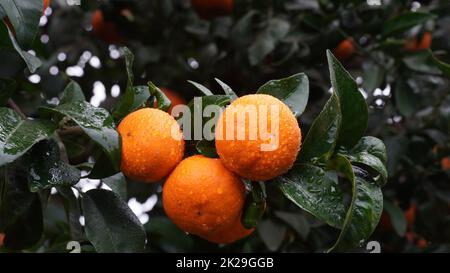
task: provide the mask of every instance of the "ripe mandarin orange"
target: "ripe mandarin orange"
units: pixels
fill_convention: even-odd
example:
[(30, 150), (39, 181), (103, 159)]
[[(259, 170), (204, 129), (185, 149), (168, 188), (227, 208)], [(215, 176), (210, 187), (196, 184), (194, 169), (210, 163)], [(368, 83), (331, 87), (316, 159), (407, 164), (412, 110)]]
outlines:
[(116, 26), (114, 22), (106, 21), (105, 20), (103, 13), (100, 9), (97, 9), (94, 14), (92, 18), (92, 25), (94, 33), (101, 39), (106, 42), (108, 43), (117, 44), (122, 44), (126, 42), (126, 40), (118, 31)]
[(167, 113), (157, 109), (145, 108), (127, 115), (121, 122), (117, 128), (122, 139), (122, 152), (121, 171), (128, 177), (136, 181), (149, 182), (155, 182), (159, 181), (168, 175), (183, 158), (185, 145), (180, 128), (174, 118)]
[(234, 0), (192, 0), (192, 5), (197, 12), (200, 16), (201, 17), (205, 19), (211, 19), (215, 17), (220, 16), (231, 14), (233, 9), (234, 4)]
[[(186, 105), (186, 101), (180, 95), (174, 91), (166, 88), (160, 88), (163, 93), (168, 97), (171, 102), (171, 105), (169, 109), (168, 108), (168, 113), (171, 114), (174, 107), (178, 105)], [(154, 109), (155, 108), (157, 107), (157, 103), (156, 98), (153, 105)]]
[(233, 228), (236, 222), (241, 216), (245, 200), (245, 187), (240, 178), (225, 168), (219, 159), (208, 158), (201, 155), (196, 155), (185, 159), (178, 165), (165, 182), (163, 189), (163, 203), (164, 209), (169, 218), (181, 229), (189, 233), (194, 234), (206, 239), (210, 236), (215, 236), (216, 232), (222, 232), (229, 228)]
[(339, 43), (339, 44), (334, 50), (333, 48), (333, 53), (339, 61), (344, 61), (348, 59), (354, 54), (355, 50), (352, 38), (348, 38)]
[(218, 244), (227, 244), (232, 243), (245, 237), (251, 234), (255, 229), (246, 229), (242, 224), (239, 217), (235, 222), (234, 224), (229, 227), (224, 228), (213, 233), (209, 235), (205, 236), (205, 239), (211, 242)]
[(429, 32), (425, 32), (423, 35), (421, 40), (419, 41), (417, 37), (415, 37), (406, 41), (404, 47), (405, 50), (414, 52), (415, 51), (425, 50), (430, 48), (432, 41), (432, 34)]
[[(219, 118), (216, 128), (216, 149), (224, 165), (230, 170), (245, 178), (257, 181), (264, 181), (269, 180), (286, 172), (292, 167), (295, 161), (301, 145), (301, 132), (297, 120), (288, 107), (282, 102), (273, 96), (260, 94), (244, 96), (236, 100), (228, 106)], [(245, 136), (241, 133), (245, 131)], [(275, 125), (273, 129), (271, 125)]]

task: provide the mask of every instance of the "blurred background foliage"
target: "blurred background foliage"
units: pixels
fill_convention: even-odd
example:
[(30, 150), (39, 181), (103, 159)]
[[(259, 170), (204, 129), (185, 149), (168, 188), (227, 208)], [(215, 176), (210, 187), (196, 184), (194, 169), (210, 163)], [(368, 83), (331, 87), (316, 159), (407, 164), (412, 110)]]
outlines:
[[(15, 78), (17, 85), (13, 98), (28, 116), (35, 116), (38, 104), (55, 104), (70, 77), (79, 83), (92, 104), (110, 109), (126, 86), (127, 77), (120, 47), (126, 44), (136, 55), (134, 70), (136, 86), (150, 81), (172, 90), (188, 101), (199, 92), (185, 80), (196, 81), (219, 93), (220, 88), (213, 78), (218, 78), (230, 85), (239, 95), (254, 93), (259, 86), (271, 79), (281, 78), (304, 71), (310, 80), (310, 101), (301, 119), (301, 128), (305, 133), (330, 95), (329, 74), (326, 62), (325, 49), (334, 49), (334, 53), (356, 79), (370, 107), (370, 121), (367, 134), (381, 138), (387, 144), (389, 181), (384, 189), (385, 207), (381, 222), (372, 238), (380, 242), (382, 252), (450, 252), (450, 112), (449, 71), (437, 65), (436, 58), (444, 62), (450, 62), (450, 2), (446, 0), (415, 1), (405, 0), (364, 1), (360, 0), (235, 0), (230, 14), (227, 6), (213, 12), (202, 9), (202, 1), (197, 1), (195, 9), (190, 0), (115, 0), (93, 1), (81, 0), (81, 6), (68, 6), (65, 0), (54, 0), (39, 21), (41, 31), (30, 52), (42, 59), (43, 65), (32, 75), (14, 51), (0, 50), (0, 78)], [(144, 224), (149, 237), (148, 246), (149, 251), (177, 252), (182, 251), (210, 252), (221, 251), (246, 252), (252, 251), (323, 252), (337, 236), (337, 231), (319, 222), (287, 200), (277, 191), (271, 192), (266, 214), (257, 231), (247, 238), (232, 245), (218, 246), (180, 232), (164, 215), (161, 199), (161, 184), (146, 185), (129, 182), (128, 187), (128, 203)], [(34, 251), (64, 251), (70, 237), (62, 197), (53, 194), (45, 210), (45, 235)], [(87, 139), (76, 136), (67, 148), (73, 164), (84, 162), (91, 148)], [(104, 181), (82, 179), (81, 183), (86, 187), (99, 187)], [(92, 247), (86, 243), (82, 250), (93, 251)]]

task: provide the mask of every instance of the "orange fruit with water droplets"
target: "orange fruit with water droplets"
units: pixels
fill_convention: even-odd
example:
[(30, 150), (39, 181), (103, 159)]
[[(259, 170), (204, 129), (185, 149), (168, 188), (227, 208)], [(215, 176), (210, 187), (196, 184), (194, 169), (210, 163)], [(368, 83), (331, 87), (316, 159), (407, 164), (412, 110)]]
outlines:
[[(175, 168), (166, 181), (163, 188), (163, 206), (165, 211), (168, 216), (178, 227), (184, 231), (215, 242), (220, 235), (235, 229), (236, 224), (240, 219), (244, 205), (245, 199), (245, 186), (239, 177), (225, 168), (220, 159), (208, 158), (201, 155), (196, 155), (185, 159)], [(226, 242), (232, 242), (234, 238), (228, 236)]]
[[(186, 102), (184, 98), (182, 97), (176, 92), (167, 88), (160, 88), (162, 92), (166, 95), (171, 102), (171, 105), (169, 109), (168, 108), (168, 113), (171, 114), (174, 107), (178, 105), (186, 105)], [(157, 108), (157, 103), (156, 98), (153, 105), (154, 108)]]
[(350, 58), (354, 54), (355, 50), (355, 49), (352, 38), (348, 38), (342, 41), (341, 41), (337, 47), (333, 49), (333, 53), (339, 61), (344, 61)]
[(118, 130), (122, 140), (122, 151), (121, 170), (125, 176), (137, 181), (146, 182), (155, 182), (159, 181), (167, 176), (183, 158), (185, 145), (180, 127), (174, 118), (167, 113), (158, 109), (148, 108), (144, 108), (129, 114), (119, 123)]
[(250, 229), (246, 229), (242, 224), (240, 220), (240, 218), (238, 218), (235, 223), (230, 226), (217, 231), (209, 235), (205, 236), (205, 239), (211, 242), (218, 244), (227, 244), (235, 242), (249, 235), (254, 232), (254, 228)]
[(217, 152), (223, 163), (228, 169), (245, 178), (256, 181), (266, 181), (285, 173), (292, 167), (300, 150), (302, 136), (298, 122), (288, 106), (273, 96), (260, 94), (241, 96), (227, 107), (218, 120), (216, 128), (216, 138), (215, 143)]

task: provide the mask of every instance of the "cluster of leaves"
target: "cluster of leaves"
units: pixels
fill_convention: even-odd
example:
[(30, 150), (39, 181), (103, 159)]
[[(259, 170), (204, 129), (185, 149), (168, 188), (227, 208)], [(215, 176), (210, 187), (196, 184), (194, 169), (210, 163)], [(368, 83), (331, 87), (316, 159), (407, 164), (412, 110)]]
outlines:
[[(264, 212), (256, 233), (240, 243), (224, 247), (212, 245), (182, 233), (165, 217), (160, 199), (150, 213), (151, 219), (144, 227), (152, 241), (146, 247), (152, 251), (316, 251), (327, 250), (339, 238), (333, 249), (340, 250), (357, 245), (372, 233), (381, 212), (379, 187), (385, 184), (389, 173), (389, 182), (384, 189), (384, 208), (395, 230), (376, 230), (374, 238), (381, 242), (383, 251), (417, 251), (417, 247), (404, 238), (407, 231), (419, 234), (433, 243), (429, 250), (446, 251), (450, 237), (448, 216), (450, 199), (449, 171), (442, 170), (440, 160), (450, 155), (449, 124), (449, 66), (442, 61), (450, 60), (445, 54), (450, 48), (448, 42), (449, 2), (444, 0), (422, 1), (385, 1), (379, 6), (368, 6), (367, 1), (291, 0), (236, 1), (233, 15), (207, 20), (200, 19), (188, 0), (138, 1), (82, 1), (82, 7), (63, 6), (61, 1), (52, 4), (52, 14), (41, 22), (43, 34), (50, 39), (36, 39), (42, 1), (7, 0), (1, 2), (0, 19), (7, 15), (23, 21), (11, 21), (15, 35), (0, 23), (0, 106), (6, 106), (11, 96), (31, 119), (25, 120), (10, 109), (1, 110), (10, 117), (8, 124), (24, 134), (18, 136), (25, 144), (0, 154), (9, 164), (1, 170), (7, 186), (14, 181), (26, 194), (26, 208), (18, 210), (11, 223), (0, 223), (0, 231), (13, 224), (23, 227), (19, 221), (34, 221), (33, 227), (45, 225), (44, 235), (34, 250), (47, 251), (64, 251), (68, 239), (88, 240), (100, 251), (132, 250), (118, 242), (102, 245), (88, 228), (94, 218), (85, 217), (87, 239), (79, 225), (80, 206), (67, 189), (78, 177), (74, 167), (85, 177), (100, 179), (100, 187), (107, 184), (124, 202), (110, 202), (126, 215), (130, 213), (120, 209), (128, 199), (135, 198), (142, 203), (161, 189), (156, 185), (144, 185), (127, 180), (117, 171), (118, 155), (113, 126), (127, 113), (158, 98), (159, 108), (166, 109), (169, 103), (153, 85), (147, 85), (148, 80), (177, 90), (189, 100), (197, 91), (185, 83), (188, 78), (212, 88), (215, 76), (230, 84), (241, 95), (254, 90), (275, 95), (286, 102), (300, 119), (303, 131), (308, 133), (297, 163), (291, 172), (262, 187), (254, 182), (243, 221), (246, 226), (254, 226)], [(111, 57), (116, 47), (100, 41), (89, 29), (92, 11), (101, 8), (106, 19), (116, 25), (137, 57), (132, 70), (130, 53), (124, 50), (128, 73), (123, 73), (122, 60)], [(324, 52), (346, 38), (353, 38), (356, 53), (344, 63), (357, 79), (356, 84), (332, 57), (328, 56), (329, 70), (325, 64)], [(100, 80), (107, 89), (119, 84), (125, 92), (118, 100), (109, 96), (102, 104), (112, 115), (83, 101), (92, 95), (92, 85)], [(405, 40), (422, 36), (426, 31), (433, 34), (433, 51), (408, 51), (404, 49)], [(235, 97), (230, 88), (219, 81), (227, 95), (213, 95), (204, 88), (203, 104), (214, 103), (224, 106)], [(191, 145), (191, 152), (216, 157), (212, 142), (200, 141)], [(77, 80), (81, 88), (72, 83), (61, 93), (69, 80), (63, 71), (78, 65), (85, 71)], [(413, 203), (419, 204), (417, 223), (409, 227), (403, 213)], [(299, 71), (305, 72), (277, 82), (278, 90), (268, 90), (260, 85), (270, 79), (286, 77)], [(107, 194), (81, 197), (82, 205), (95, 206)], [(382, 143), (375, 138), (362, 136), (366, 124), (368, 133), (384, 140), (387, 146), (387, 171), (382, 167), (386, 162)], [(101, 59), (101, 68), (87, 65), (86, 54)], [(28, 160), (45, 157), (43, 151), (55, 156), (55, 168), (44, 160)], [(103, 114), (100, 120), (83, 120), (88, 116), (77, 111)], [(33, 15), (17, 17), (11, 3)], [(41, 77), (40, 84), (29, 83), (28, 78), (33, 72)], [(55, 169), (66, 177), (65, 181), (48, 177)], [(44, 222), (32, 211), (39, 207), (44, 209)], [(46, 202), (51, 186), (60, 190)], [(305, 90), (309, 90), (308, 111), (302, 113), (306, 105)], [(354, 225), (362, 214), (367, 217), (363, 224)], [(369, 107), (364, 106), (358, 89), (362, 91)], [(58, 75), (48, 73), (51, 67), (59, 68)], [(38, 173), (34, 178), (27, 175), (31, 168)], [(19, 157), (10, 156), (13, 150), (23, 152)], [(41, 229), (33, 228), (35, 242)], [(330, 96), (329, 71), (334, 92)], [(111, 128), (98, 126), (104, 119)], [(68, 211), (69, 225), (64, 215), (64, 207)], [(120, 15), (127, 8), (132, 16)], [(24, 248), (24, 244), (14, 243), (17, 248)], [(28, 131), (37, 138), (31, 141)], [(55, 98), (60, 98), (59, 104), (54, 106)], [(264, 196), (268, 196), (265, 213)], [(305, 87), (307, 74), (310, 88)], [(92, 157), (98, 163), (92, 166)], [(135, 250), (143, 244), (137, 242)]]

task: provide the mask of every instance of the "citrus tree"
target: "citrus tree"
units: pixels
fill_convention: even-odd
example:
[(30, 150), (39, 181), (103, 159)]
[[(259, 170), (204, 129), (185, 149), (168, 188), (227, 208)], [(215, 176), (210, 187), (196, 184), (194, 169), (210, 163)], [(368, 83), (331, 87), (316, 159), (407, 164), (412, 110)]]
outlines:
[[(380, 5), (368, 5), (366, 1), (192, 1), (176, 0), (154, 1), (81, 1), (81, 6), (73, 6), (64, 1), (47, 1), (1, 0), (0, 52), (4, 61), (0, 68), (0, 231), (3, 251), (67, 251), (68, 242), (78, 242), (83, 252), (297, 251), (366, 251), (367, 240), (379, 240), (384, 250), (405, 251), (430, 248), (427, 240), (436, 241), (435, 248), (445, 252), (448, 222), (442, 221), (449, 210), (448, 166), (448, 90), (450, 67), (442, 60), (450, 45), (446, 39), (449, 5), (443, 1), (431, 1), (422, 6), (413, 1), (393, 1)], [(218, 131), (226, 127), (225, 113), (249, 105), (277, 105), (281, 107), (279, 138), (282, 147), (271, 154), (256, 150), (251, 142), (216, 139)], [(213, 135), (195, 137), (195, 124), (206, 125), (213, 120)], [(182, 123), (186, 113), (177, 116), (175, 105), (184, 105), (194, 114), (190, 126)], [(177, 128), (184, 138), (173, 140), (170, 127), (177, 126), (174, 117), (184, 126)], [(226, 111), (218, 115), (206, 115), (208, 106), (217, 106)], [(251, 126), (245, 122), (242, 129), (249, 130)]]

